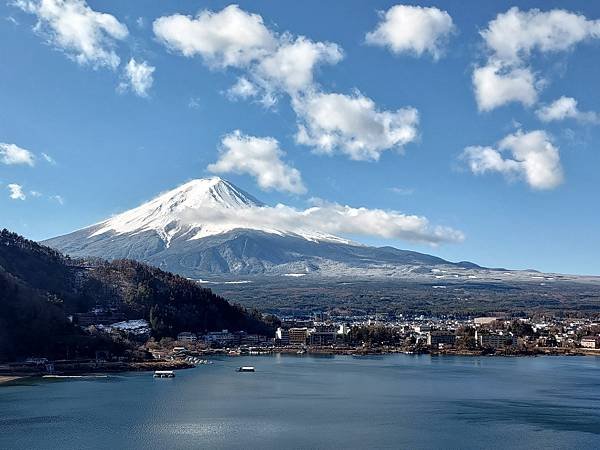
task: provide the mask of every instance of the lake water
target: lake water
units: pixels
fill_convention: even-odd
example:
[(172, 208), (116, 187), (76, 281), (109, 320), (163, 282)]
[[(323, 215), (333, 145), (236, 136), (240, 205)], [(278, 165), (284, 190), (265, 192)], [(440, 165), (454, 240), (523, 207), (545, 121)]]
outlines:
[[(190, 448), (287, 449), (333, 448), (350, 449), (385, 448), (493, 448), (600, 449), (600, 357), (490, 358), (389, 355), (372, 357), (259, 356), (215, 359), (214, 364), (177, 372), (175, 379), (154, 379), (150, 373), (120, 374), (93, 380), (30, 381), (26, 384), (0, 387), (0, 448), (12, 449), (55, 448)], [(236, 373), (235, 368), (242, 365), (255, 365), (256, 373)]]

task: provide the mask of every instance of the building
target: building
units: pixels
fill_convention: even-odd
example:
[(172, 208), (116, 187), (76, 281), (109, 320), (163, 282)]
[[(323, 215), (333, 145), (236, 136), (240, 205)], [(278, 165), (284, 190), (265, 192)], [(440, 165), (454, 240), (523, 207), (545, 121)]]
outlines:
[(350, 326), (346, 324), (341, 324), (338, 329), (337, 334), (341, 336), (345, 336), (349, 334), (350, 332)]
[(418, 333), (423, 333), (430, 332), (432, 328), (431, 325), (427, 324), (420, 324), (422, 325), (418, 325), (414, 326), (414, 330)]
[(581, 346), (581, 347), (589, 349), (600, 349), (600, 337), (596, 336), (589, 336), (582, 338), (580, 342)]
[(476, 317), (478, 318), (474, 318), (474, 324), (477, 325), (485, 325), (490, 324), (496, 321), (497, 320), (502, 320), (502, 318), (498, 317)]
[(226, 329), (219, 332), (211, 332), (204, 335), (204, 342), (209, 345), (213, 344), (223, 346), (229, 346), (234, 344), (236, 339), (233, 333), (231, 333)]
[(197, 341), (197, 337), (196, 334), (189, 332), (182, 332), (177, 335), (177, 341), (184, 342), (193, 342)]
[(515, 336), (511, 333), (503, 333), (489, 332), (478, 330), (476, 330), (475, 335), (476, 341), (480, 347), (485, 348), (496, 348), (509, 347), (516, 346), (517, 340)]
[(309, 334), (309, 341), (310, 345), (315, 346), (321, 346), (332, 345), (336, 343), (337, 330), (334, 325), (317, 325)]
[(266, 336), (262, 335), (255, 334), (251, 334), (243, 333), (245, 334), (240, 334), (240, 344), (245, 345), (250, 345), (254, 346), (262, 344), (266, 342)]
[(454, 345), (456, 340), (456, 336), (455, 332), (450, 331), (446, 330), (440, 330), (436, 331), (429, 331), (427, 338), (427, 345), (434, 347), (439, 347), (439, 344), (448, 345)]
[(290, 338), (289, 331), (290, 330), (279, 327), (276, 331), (276, 340), (279, 345), (289, 345), (290, 341)]
[(306, 345), (308, 336), (308, 328), (305, 327), (301, 328), (291, 328), (288, 330), (289, 340), (289, 345)]

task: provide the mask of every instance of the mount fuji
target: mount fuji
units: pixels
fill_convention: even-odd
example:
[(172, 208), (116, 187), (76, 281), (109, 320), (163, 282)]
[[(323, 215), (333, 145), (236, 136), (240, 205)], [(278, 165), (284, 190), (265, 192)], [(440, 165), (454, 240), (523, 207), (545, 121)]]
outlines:
[(371, 247), (314, 229), (292, 220), (279, 220), (279, 207), (269, 207), (231, 183), (218, 177), (190, 181), (139, 206), (99, 223), (63, 236), (52, 238), (42, 243), (75, 257), (99, 257), (111, 260), (121, 258), (135, 259), (187, 277), (198, 279), (209, 276), (246, 275), (282, 275), (296, 277), (308, 275), (329, 276), (395, 277), (427, 276), (433, 279), (441, 274), (482, 269), (469, 262), (452, 263), (430, 255), (388, 247)]

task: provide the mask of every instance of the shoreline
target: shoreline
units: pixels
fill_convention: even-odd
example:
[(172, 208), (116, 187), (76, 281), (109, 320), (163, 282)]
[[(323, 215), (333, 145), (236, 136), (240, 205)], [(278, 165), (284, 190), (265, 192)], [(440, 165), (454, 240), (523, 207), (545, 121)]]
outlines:
[(86, 360), (82, 361), (73, 360), (67, 361), (54, 362), (55, 370), (51, 373), (38, 367), (32, 367), (16, 363), (12, 363), (12, 369), (8, 372), (0, 373), (0, 385), (6, 384), (28, 378), (38, 377), (55, 378), (63, 378), (86, 376), (92, 376), (102, 374), (133, 372), (151, 372), (157, 370), (181, 370), (195, 367), (195, 365), (183, 360), (168, 361), (160, 360), (139, 361), (131, 362), (107, 362), (103, 363), (91, 362)]
[[(198, 366), (183, 360), (177, 360), (171, 361), (157, 360), (111, 363), (94, 363), (75, 361), (63, 361), (58, 364), (56, 372), (50, 374), (35, 368), (15, 370), (10, 373), (0, 374), (0, 385), (5, 385), (32, 377), (65, 379), (89, 376), (99, 376), (104, 374), (134, 372), (151, 372), (157, 370), (181, 370), (193, 368)], [(432, 357), (457, 356), (470, 357), (500, 357), (577, 356), (593, 356), (600, 357), (600, 351), (567, 351), (559, 352), (553, 351), (510, 353), (492, 353), (488, 354), (476, 351), (431, 351), (417, 352), (395, 349), (359, 351), (355, 349), (308, 349), (300, 354), (298, 349), (284, 348), (286, 349), (274, 349), (256, 354), (233, 354), (224, 350), (216, 350), (208, 352), (200, 352), (199, 356), (214, 356), (235, 358), (240, 357), (255, 356), (253, 357), (280, 355), (301, 357), (306, 356), (320, 356), (324, 357), (341, 356), (352, 356), (356, 357), (369, 356), (381, 356), (397, 354), (402, 354), (414, 356), (421, 355), (428, 355)]]
[(16, 376), (0, 375), (0, 385), (7, 384), (16, 381), (26, 378), (28, 377), (26, 376)]

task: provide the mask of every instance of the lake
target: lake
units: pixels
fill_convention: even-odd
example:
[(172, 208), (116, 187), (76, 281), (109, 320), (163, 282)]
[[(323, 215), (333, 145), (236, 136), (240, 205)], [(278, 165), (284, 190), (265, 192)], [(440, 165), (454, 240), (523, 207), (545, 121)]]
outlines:
[[(342, 448), (347, 449), (384, 448), (441, 448), (600, 449), (600, 357), (547, 357), (525, 358), (388, 355), (362, 357), (262, 356), (217, 358), (212, 365), (178, 371), (175, 379), (154, 379), (151, 373), (132, 373), (111, 375), (107, 378), (58, 380), (29, 380), (25, 383), (0, 387), (0, 448), (13, 449), (131, 448), (282, 449)], [(241, 365), (256, 366), (256, 373), (238, 373), (234, 370)]]

